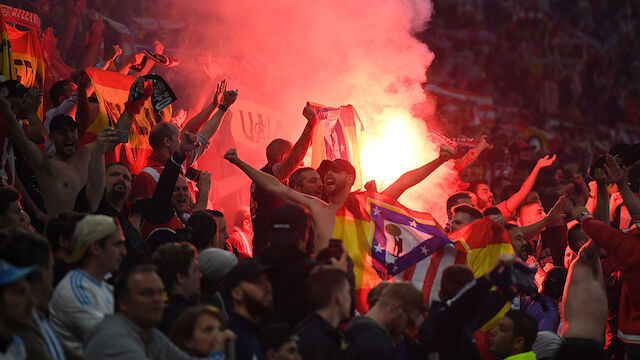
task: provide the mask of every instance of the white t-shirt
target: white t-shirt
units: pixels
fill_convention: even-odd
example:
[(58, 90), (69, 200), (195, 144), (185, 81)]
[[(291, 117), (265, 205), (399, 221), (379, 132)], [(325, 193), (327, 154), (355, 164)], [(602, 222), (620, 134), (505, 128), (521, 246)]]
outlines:
[(82, 353), (84, 338), (89, 329), (98, 323), (106, 316), (114, 313), (113, 287), (103, 280), (99, 282), (80, 269), (75, 269), (67, 274), (55, 288), (50, 304), (50, 324), (59, 335), (60, 340), (74, 351)]

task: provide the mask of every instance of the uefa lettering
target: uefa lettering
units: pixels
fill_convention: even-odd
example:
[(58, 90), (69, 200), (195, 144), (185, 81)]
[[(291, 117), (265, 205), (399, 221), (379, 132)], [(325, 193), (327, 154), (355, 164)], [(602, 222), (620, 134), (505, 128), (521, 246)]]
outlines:
[(248, 119), (248, 125), (245, 121), (244, 113), (241, 109), (239, 112), (242, 126), (242, 129), (245, 136), (249, 141), (257, 143), (265, 142), (269, 138), (270, 118), (265, 116), (266, 122), (263, 119), (263, 114), (256, 112), (257, 120), (254, 124), (253, 115), (251, 111), (247, 111)]

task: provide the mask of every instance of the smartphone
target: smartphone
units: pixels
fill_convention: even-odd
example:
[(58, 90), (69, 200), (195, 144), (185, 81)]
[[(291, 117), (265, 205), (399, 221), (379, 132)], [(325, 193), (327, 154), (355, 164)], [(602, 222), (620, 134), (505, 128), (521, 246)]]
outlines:
[(129, 139), (129, 131), (127, 130), (116, 130), (117, 132), (118, 142), (121, 143), (128, 143)]
[(186, 171), (184, 176), (188, 179), (193, 181), (196, 182), (198, 181), (200, 175), (200, 171), (192, 167), (189, 167)]
[(328, 248), (329, 256), (333, 258), (339, 259), (342, 257), (344, 249), (343, 246), (342, 240), (338, 239), (330, 239)]

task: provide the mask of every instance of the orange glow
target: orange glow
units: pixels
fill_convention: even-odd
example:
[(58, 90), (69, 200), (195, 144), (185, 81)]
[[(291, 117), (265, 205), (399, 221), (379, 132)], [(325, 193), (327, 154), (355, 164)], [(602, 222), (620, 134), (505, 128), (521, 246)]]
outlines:
[(364, 181), (375, 179), (378, 186), (378, 190), (382, 190), (393, 182), (405, 172), (421, 166), (427, 161), (436, 157), (435, 145), (428, 140), (423, 123), (419, 120), (412, 118), (410, 114), (400, 109), (389, 109), (379, 116), (380, 120), (376, 121), (376, 132), (364, 132), (361, 150), (362, 168)]

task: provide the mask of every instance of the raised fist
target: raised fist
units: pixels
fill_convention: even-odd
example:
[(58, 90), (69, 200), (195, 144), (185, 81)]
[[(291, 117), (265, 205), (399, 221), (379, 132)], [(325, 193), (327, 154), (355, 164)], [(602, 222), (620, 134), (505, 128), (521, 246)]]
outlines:
[(625, 171), (620, 167), (615, 159), (611, 155), (607, 154), (605, 159), (607, 163), (603, 165), (605, 169), (611, 182), (616, 183), (620, 183), (625, 181), (626, 177)]
[(314, 125), (317, 121), (317, 115), (314, 110), (313, 110), (309, 104), (309, 102), (308, 101), (303, 111), (303, 115), (307, 120), (309, 124)]
[(235, 148), (231, 148), (225, 153), (224, 158), (229, 161), (229, 162), (234, 163), (239, 159), (238, 156), (237, 152)]
[(82, 70), (78, 75), (77, 79), (76, 79), (78, 87), (86, 89), (87, 88), (91, 85), (91, 80), (86, 71)]
[(164, 51), (164, 46), (159, 40), (155, 40), (152, 45), (153, 51), (156, 54), (162, 55)]
[(491, 149), (493, 148), (493, 144), (489, 143), (488, 139), (488, 135), (482, 135), (481, 140), (480, 138), (479, 144), (486, 148)]
[(369, 180), (364, 186), (365, 190), (369, 192), (377, 192), (377, 185), (375, 180)]
[(199, 176), (197, 180), (197, 185), (196, 183), (197, 189), (201, 192), (209, 192), (211, 185), (211, 175), (212, 174), (207, 171), (202, 171)]
[(229, 107), (236, 101), (238, 94), (237, 90), (228, 90), (223, 93), (222, 105), (228, 108)]
[(120, 47), (119, 45), (112, 45), (112, 46), (108, 48), (105, 57), (105, 62), (110, 62), (114, 60), (120, 55), (121, 55), (123, 51)]
[(445, 145), (443, 145), (440, 147), (439, 156), (440, 158), (446, 161), (454, 157), (454, 152), (452, 149)]

